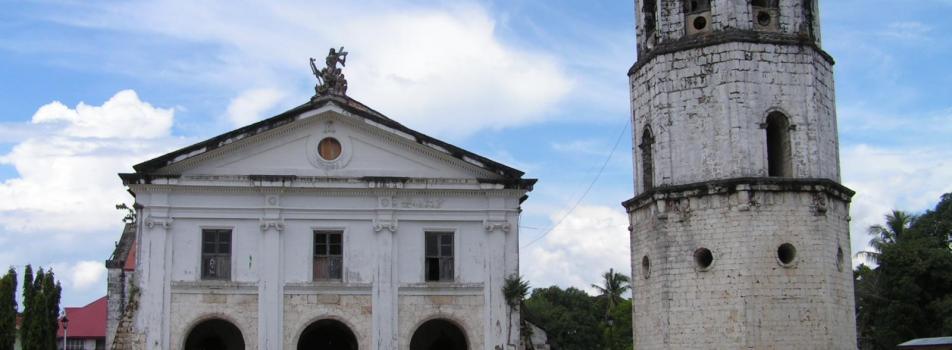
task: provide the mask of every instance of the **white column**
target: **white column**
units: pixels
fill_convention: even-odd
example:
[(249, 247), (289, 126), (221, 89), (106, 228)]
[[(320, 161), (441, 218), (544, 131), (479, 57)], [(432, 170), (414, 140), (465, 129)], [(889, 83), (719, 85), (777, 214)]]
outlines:
[(281, 350), (283, 346), (284, 277), (283, 272), (283, 245), (281, 241), (281, 233), (284, 228), (284, 222), (277, 220), (261, 220), (260, 227), (263, 233), (261, 251), (258, 288), (258, 350)]
[[(372, 304), (373, 334), (372, 338), (373, 344), (366, 349), (391, 350), (398, 348), (398, 294), (399, 278), (398, 273), (399, 269), (395, 266), (398, 262), (398, 249), (395, 241), (398, 228), (398, 223), (389, 209), (378, 213), (373, 225), (377, 240), (377, 256), (375, 276), (372, 287)], [(385, 203), (391, 203), (388, 199)]]
[(171, 227), (172, 219), (165, 217), (156, 217), (150, 216), (145, 219), (140, 245), (141, 249), (137, 256), (144, 261), (139, 265), (143, 267), (143, 273), (139, 280), (145, 286), (141, 289), (143, 294), (140, 299), (140, 309), (139, 313), (142, 327), (138, 330), (146, 332), (146, 349), (167, 349), (170, 342), (170, 322), (171, 274), (172, 238), (168, 231)]

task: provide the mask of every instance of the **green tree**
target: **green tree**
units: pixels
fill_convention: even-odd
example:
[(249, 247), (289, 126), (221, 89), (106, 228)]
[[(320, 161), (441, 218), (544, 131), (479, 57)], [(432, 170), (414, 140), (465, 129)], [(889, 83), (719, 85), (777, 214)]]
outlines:
[(507, 336), (507, 343), (512, 344), (511, 334), (512, 332), (512, 315), (515, 310), (516, 312), (528, 293), (529, 287), (529, 283), (520, 276), (518, 275), (511, 275), (505, 279), (502, 291), (508, 307), (508, 318), (510, 326)]
[(855, 277), (858, 332), (860, 336), (860, 344), (863, 349), (894, 349), (897, 344), (915, 338), (940, 336), (952, 334), (952, 250), (949, 245), (949, 238), (952, 233), (952, 194), (945, 194), (935, 208), (919, 216), (897, 215), (901, 211), (895, 211), (887, 217), (886, 226), (871, 226), (870, 233), (874, 235), (873, 246), (875, 255), (873, 260), (879, 264), (874, 268), (862, 265), (854, 271)]
[(52, 270), (45, 272), (42, 268), (38, 270), (35, 276), (32, 275), (32, 268), (28, 265), (25, 273), (24, 286), (24, 303), (23, 322), (21, 330), (21, 339), (24, 350), (56, 350), (56, 335), (58, 328), (58, 320), (60, 312), (59, 304), (61, 295), (61, 285), (56, 281)]
[(613, 308), (608, 317), (609, 322), (606, 322), (603, 327), (604, 344), (606, 345), (606, 349), (615, 350), (630, 350), (633, 348), (632, 309), (632, 301), (629, 299), (623, 299)]
[(602, 275), (603, 281), (601, 286), (593, 284), (591, 285), (599, 292), (605, 303), (605, 315), (609, 315), (616, 305), (618, 305), (623, 299), (622, 295), (630, 289), (630, 278), (623, 274), (614, 272), (612, 269)]
[(16, 299), (17, 283), (17, 279), (16, 270), (11, 266), (6, 275), (0, 278), (0, 350), (13, 350), (16, 339), (16, 327), (17, 305)]
[(31, 265), (28, 264), (25, 268), (23, 286), (23, 306), (20, 337), (22, 348), (27, 350), (32, 349), (26, 346), (33, 343), (32, 327), (28, 326), (33, 323), (33, 319), (36, 312), (34, 310), (35, 306), (34, 297), (35, 293), (34, 288), (34, 274)]
[(532, 315), (530, 321), (545, 330), (550, 341), (554, 343), (562, 350), (579, 350), (604, 349), (602, 331), (599, 325), (604, 318), (596, 303), (596, 298), (590, 296), (583, 291), (572, 287), (564, 290), (555, 286), (550, 287), (534, 289), (525, 303), (527, 314)]
[(863, 256), (869, 261), (877, 263), (883, 248), (890, 245), (894, 244), (902, 239), (916, 217), (906, 212), (894, 209), (891, 213), (886, 215), (886, 225), (873, 225), (868, 228), (868, 233), (874, 237), (868, 242), (872, 250), (859, 252), (856, 256)]

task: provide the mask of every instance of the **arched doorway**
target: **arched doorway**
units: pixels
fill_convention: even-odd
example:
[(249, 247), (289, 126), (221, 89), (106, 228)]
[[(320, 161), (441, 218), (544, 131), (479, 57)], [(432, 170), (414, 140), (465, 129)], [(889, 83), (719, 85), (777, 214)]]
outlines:
[(245, 350), (245, 345), (242, 333), (236, 326), (229, 322), (221, 319), (211, 319), (202, 322), (192, 328), (186, 339), (184, 350)]
[(461, 329), (453, 323), (449, 321), (441, 319), (435, 319), (423, 323), (415, 332), (412, 337), (410, 344), (410, 350), (467, 350), (467, 344), (465, 335)]
[(340, 321), (329, 319), (324, 319), (315, 322), (308, 326), (302, 333), (299, 339), (297, 350), (358, 350), (358, 343), (356, 337), (349, 327)]

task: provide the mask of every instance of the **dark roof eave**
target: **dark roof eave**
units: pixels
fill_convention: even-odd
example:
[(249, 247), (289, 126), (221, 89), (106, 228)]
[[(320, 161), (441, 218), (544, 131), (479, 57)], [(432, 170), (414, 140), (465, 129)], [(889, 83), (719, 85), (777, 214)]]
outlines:
[(516, 179), (523, 177), (523, 172), (411, 129), (395, 121), (351, 98), (338, 96), (322, 96), (317, 97), (306, 103), (267, 119), (255, 123), (211, 138), (138, 164), (132, 167), (138, 173), (153, 173), (157, 170), (168, 165), (175, 163), (174, 159), (182, 155), (200, 151), (204, 153), (228, 145), (225, 141), (241, 136), (245, 138), (259, 134), (293, 122), (297, 116), (304, 112), (322, 107), (327, 104), (333, 102), (347, 111), (371, 120), (382, 125), (395, 129), (413, 136), (418, 143), (430, 143), (447, 150), (452, 156), (465, 161), (464, 157), (470, 158), (483, 164), (485, 168), (505, 178)]
[(158, 179), (175, 179), (181, 177), (181, 175), (175, 174), (163, 174), (141, 173), (122, 173), (118, 174), (124, 185), (139, 184), (150, 184), (153, 180)]
[[(507, 189), (520, 189), (528, 191), (532, 191), (538, 179), (525, 178), (505, 179), (486, 179), (482, 178), (476, 180), (480, 183), (495, 184), (502, 184)], [(123, 185), (140, 184), (151, 184), (154, 179), (173, 179), (180, 178), (180, 175), (151, 174), (141, 173), (120, 173), (119, 176), (123, 181)], [(249, 175), (249, 178), (254, 181), (294, 181), (298, 176), (289, 175)], [(364, 177), (360, 180), (371, 182), (405, 182), (412, 179), (401, 177)]]

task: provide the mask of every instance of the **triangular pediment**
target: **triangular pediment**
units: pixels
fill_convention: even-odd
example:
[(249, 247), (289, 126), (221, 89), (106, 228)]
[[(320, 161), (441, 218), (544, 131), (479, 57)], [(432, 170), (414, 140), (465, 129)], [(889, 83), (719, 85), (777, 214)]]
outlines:
[[(275, 118), (269, 119), (270, 123), (258, 123), (166, 155), (136, 166), (138, 170), (164, 162), (163, 166), (156, 167), (149, 172), (155, 174), (234, 176), (239, 175), (287, 175), (313, 177), (354, 178), (395, 177), (404, 178), (518, 180), (523, 173), (409, 129), (369, 109), (360, 109), (335, 101), (310, 108), (298, 108)], [(322, 142), (332, 145), (327, 154), (322, 155), (320, 150)]]

